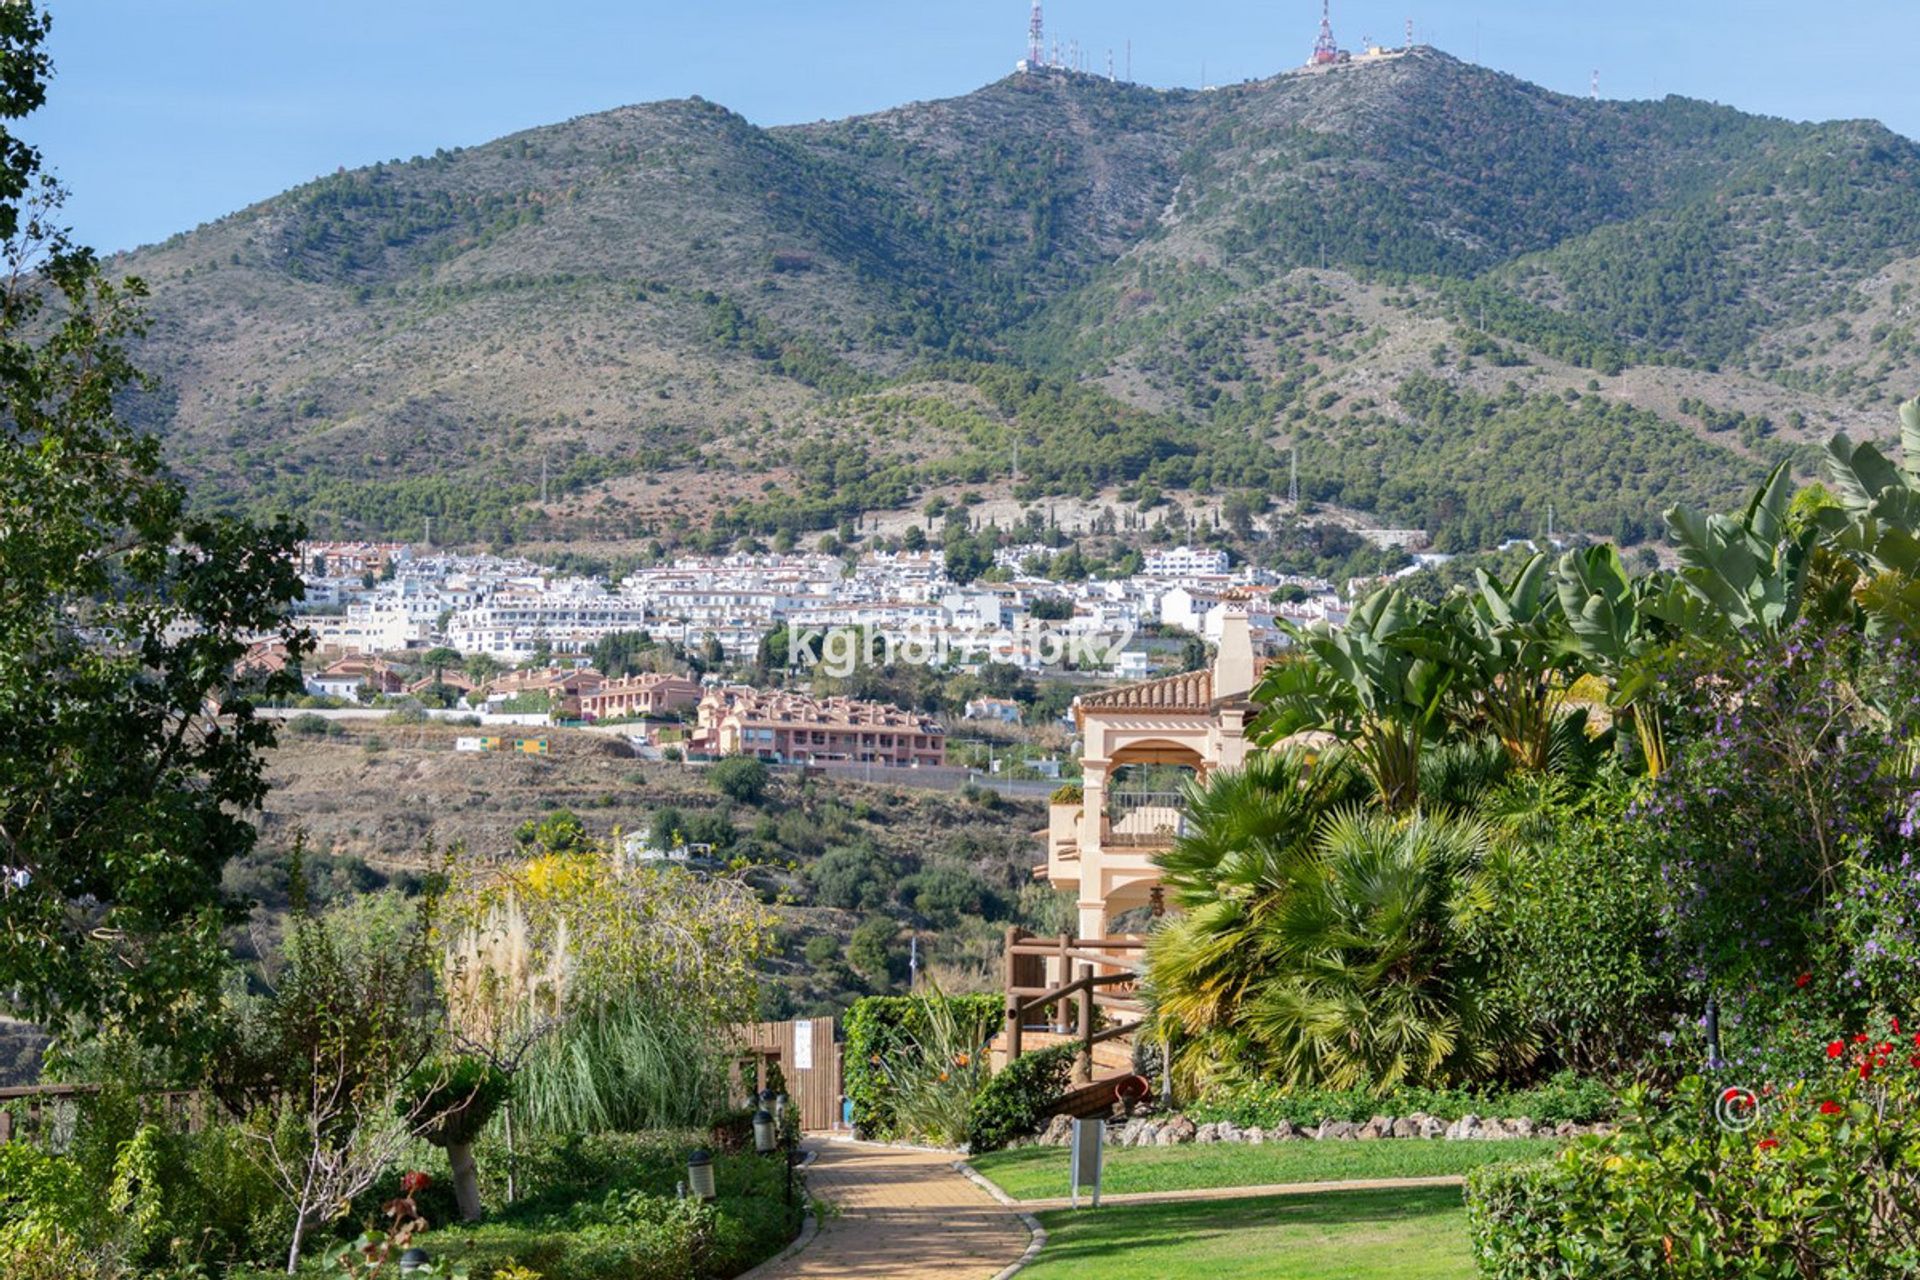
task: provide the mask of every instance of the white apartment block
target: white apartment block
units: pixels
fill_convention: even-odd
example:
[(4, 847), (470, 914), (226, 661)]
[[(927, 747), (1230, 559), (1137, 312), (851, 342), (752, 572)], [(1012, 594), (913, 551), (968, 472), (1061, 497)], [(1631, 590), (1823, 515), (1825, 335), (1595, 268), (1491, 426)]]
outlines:
[(1228, 574), (1231, 559), (1224, 550), (1181, 547), (1150, 550), (1144, 553), (1144, 572), (1147, 576), (1174, 578)]

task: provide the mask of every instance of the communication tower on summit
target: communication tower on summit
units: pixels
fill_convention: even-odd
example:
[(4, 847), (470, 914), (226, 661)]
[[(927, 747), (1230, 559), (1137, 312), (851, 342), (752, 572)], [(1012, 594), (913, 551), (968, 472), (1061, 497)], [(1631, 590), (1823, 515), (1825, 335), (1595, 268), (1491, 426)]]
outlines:
[(1330, 0), (1323, 0), (1323, 16), (1317, 41), (1309, 65), (1331, 65), (1339, 60), (1339, 49), (1330, 20)]
[(1030, 17), (1029, 32), (1028, 67), (1037, 71), (1045, 62), (1045, 48), (1042, 0), (1033, 0)]

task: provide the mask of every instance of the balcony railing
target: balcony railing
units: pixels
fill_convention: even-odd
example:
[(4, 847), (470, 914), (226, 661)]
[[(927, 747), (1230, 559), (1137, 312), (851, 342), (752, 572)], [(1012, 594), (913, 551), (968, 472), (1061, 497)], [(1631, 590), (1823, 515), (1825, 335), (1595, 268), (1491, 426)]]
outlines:
[(1110, 846), (1151, 847), (1169, 847), (1186, 829), (1185, 800), (1183, 794), (1172, 792), (1155, 792), (1111, 793), (1106, 804), (1107, 828), (1104, 841)]

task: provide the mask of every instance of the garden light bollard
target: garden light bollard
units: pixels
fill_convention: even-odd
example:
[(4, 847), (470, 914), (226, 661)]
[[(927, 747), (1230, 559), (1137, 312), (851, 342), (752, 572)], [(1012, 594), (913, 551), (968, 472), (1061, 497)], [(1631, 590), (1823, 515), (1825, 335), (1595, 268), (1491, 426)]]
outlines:
[(1078, 1209), (1082, 1185), (1090, 1186), (1092, 1207), (1097, 1209), (1100, 1205), (1106, 1123), (1099, 1119), (1075, 1119), (1072, 1123), (1070, 1172), (1070, 1202), (1073, 1209)]
[(403, 1276), (414, 1275), (430, 1265), (430, 1255), (423, 1248), (413, 1247), (403, 1252), (398, 1262), (399, 1274)]
[(758, 1154), (765, 1155), (772, 1153), (777, 1145), (776, 1123), (773, 1115), (763, 1107), (755, 1112), (752, 1119), (755, 1149)]
[(695, 1198), (705, 1201), (713, 1201), (716, 1197), (713, 1165), (710, 1153), (703, 1149), (696, 1149), (689, 1156), (687, 1168), (689, 1189)]

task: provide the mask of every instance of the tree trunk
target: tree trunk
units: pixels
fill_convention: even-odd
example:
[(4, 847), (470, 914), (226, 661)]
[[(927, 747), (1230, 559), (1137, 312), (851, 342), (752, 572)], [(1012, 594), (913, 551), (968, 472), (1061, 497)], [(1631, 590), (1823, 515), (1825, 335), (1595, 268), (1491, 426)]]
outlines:
[(513, 1122), (511, 1098), (509, 1098), (502, 1106), (505, 1141), (507, 1156), (507, 1198), (509, 1205), (517, 1201), (517, 1154)]
[(454, 1194), (463, 1221), (474, 1222), (482, 1218), (482, 1209), (477, 1169), (470, 1143), (451, 1143), (446, 1148), (451, 1169)]
[(286, 1272), (289, 1276), (296, 1275), (301, 1254), (303, 1239), (307, 1226), (307, 1214), (303, 1211), (297, 1215), (288, 1257)]

